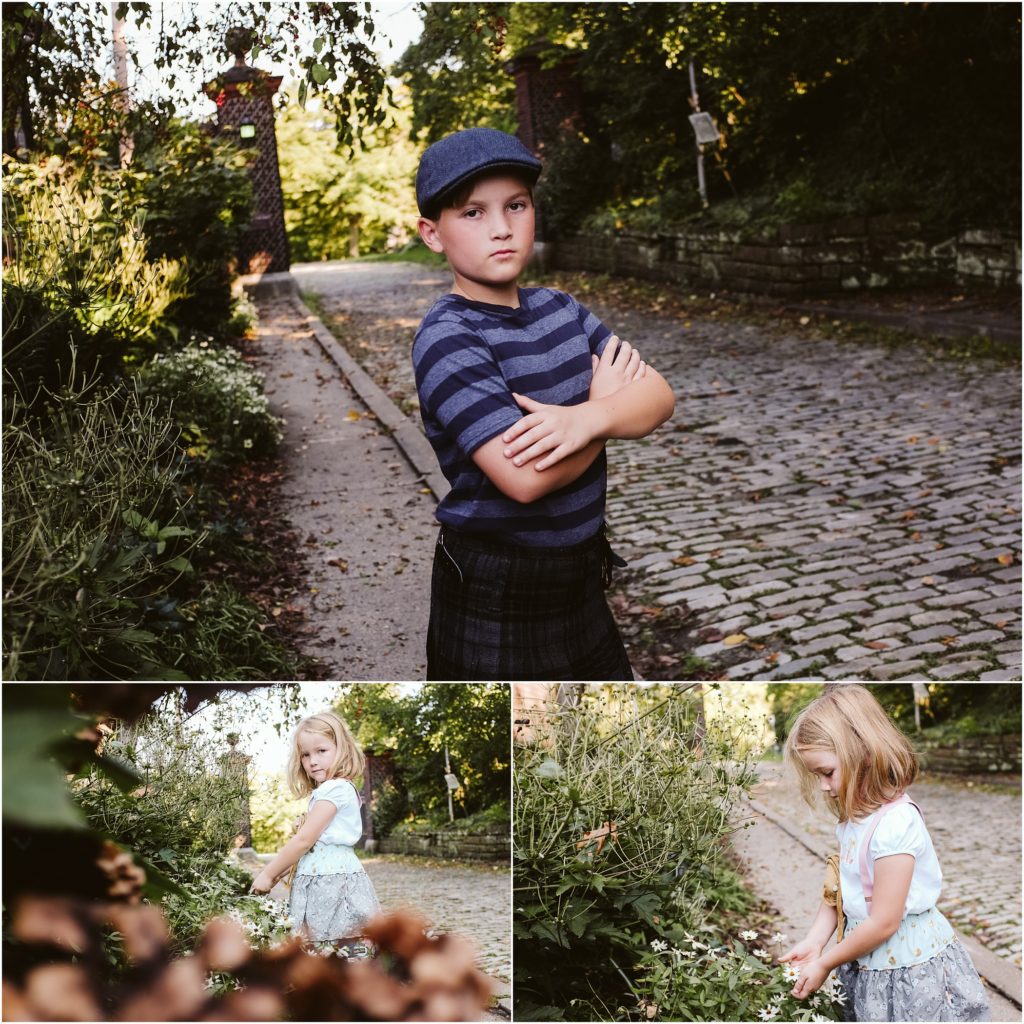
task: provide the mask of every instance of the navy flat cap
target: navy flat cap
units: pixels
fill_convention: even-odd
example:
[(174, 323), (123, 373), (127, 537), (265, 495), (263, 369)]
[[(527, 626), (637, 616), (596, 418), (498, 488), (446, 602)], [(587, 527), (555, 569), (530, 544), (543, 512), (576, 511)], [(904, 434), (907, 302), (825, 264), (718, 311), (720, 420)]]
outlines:
[(509, 169), (524, 173), (531, 185), (537, 181), (542, 165), (516, 137), (495, 129), (477, 127), (460, 131), (442, 139), (428, 147), (421, 158), (416, 178), (416, 196), (421, 215), (427, 216), (426, 210), (435, 209), (438, 202), (482, 171)]

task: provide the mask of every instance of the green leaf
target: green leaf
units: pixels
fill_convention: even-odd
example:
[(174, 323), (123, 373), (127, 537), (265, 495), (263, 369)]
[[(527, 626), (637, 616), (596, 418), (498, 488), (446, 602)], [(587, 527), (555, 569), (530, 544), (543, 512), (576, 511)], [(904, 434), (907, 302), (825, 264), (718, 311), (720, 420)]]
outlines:
[(117, 759), (103, 754), (93, 755), (93, 763), (101, 771), (123, 792), (127, 792), (142, 783), (142, 777), (129, 765)]
[(323, 85), (331, 76), (327, 68), (322, 64), (318, 62), (313, 64), (310, 70), (311, 76), (318, 85)]
[(190, 536), (195, 532), (191, 529), (186, 527), (176, 526), (168, 526), (159, 530), (157, 536), (161, 540), (163, 540), (174, 537)]
[(64, 772), (52, 757), (51, 748), (83, 723), (67, 711), (5, 709), (3, 716), (3, 815), (5, 819), (39, 827), (85, 829), (83, 819), (69, 792)]
[(190, 560), (183, 556), (179, 556), (166, 563), (168, 568), (181, 573), (191, 574), (194, 570)]
[(325, 39), (321, 36), (319, 36), (314, 39), (313, 44), (313, 49), (315, 54), (319, 55), (323, 48), (325, 44)]
[(122, 518), (127, 525), (143, 535), (148, 535), (149, 531), (156, 525), (136, 511), (132, 510), (125, 510), (122, 514)]

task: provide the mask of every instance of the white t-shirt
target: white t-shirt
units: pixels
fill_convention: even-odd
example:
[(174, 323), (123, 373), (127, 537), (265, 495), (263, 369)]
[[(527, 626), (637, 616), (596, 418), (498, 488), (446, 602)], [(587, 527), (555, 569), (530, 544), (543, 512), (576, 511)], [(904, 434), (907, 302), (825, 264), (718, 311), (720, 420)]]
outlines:
[[(935, 906), (941, 891), (942, 874), (932, 841), (920, 813), (908, 802), (886, 811), (871, 838), (867, 860), (869, 878), (874, 879), (874, 861), (883, 857), (899, 854), (910, 854), (915, 858), (913, 874), (903, 915), (923, 913)], [(841, 886), (844, 912), (850, 919), (866, 919), (871, 912), (865, 898), (859, 870), (861, 843), (880, 810), (861, 820), (837, 823), (836, 833), (840, 846)]]
[(308, 811), (312, 811), (316, 801), (325, 800), (337, 807), (336, 813), (318, 839), (318, 843), (354, 846), (359, 840), (362, 834), (362, 823), (359, 796), (352, 782), (346, 779), (332, 779), (321, 783), (311, 794)]

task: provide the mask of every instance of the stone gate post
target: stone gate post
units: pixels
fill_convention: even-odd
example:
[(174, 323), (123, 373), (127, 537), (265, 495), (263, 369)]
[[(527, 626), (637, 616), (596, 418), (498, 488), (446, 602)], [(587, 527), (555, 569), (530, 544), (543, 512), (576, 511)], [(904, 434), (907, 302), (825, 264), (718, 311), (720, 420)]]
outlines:
[(247, 65), (243, 56), (252, 46), (252, 33), (243, 29), (230, 29), (225, 37), (228, 49), (235, 57), (235, 65), (204, 86), (204, 91), (217, 104), (217, 134), (236, 139), (243, 145), (255, 148), (256, 154), (249, 167), (254, 193), (254, 205), (251, 225), (243, 237), (239, 253), (239, 272), (243, 274), (286, 272), (291, 264), (283, 214), (283, 201), (277, 152), (274, 113), (272, 101), (283, 79)]

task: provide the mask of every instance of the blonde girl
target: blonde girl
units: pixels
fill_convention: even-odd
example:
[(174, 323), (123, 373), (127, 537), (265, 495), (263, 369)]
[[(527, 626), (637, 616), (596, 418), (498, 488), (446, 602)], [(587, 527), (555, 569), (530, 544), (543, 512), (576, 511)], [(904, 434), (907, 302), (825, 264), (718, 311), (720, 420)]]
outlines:
[(361, 801), (353, 781), (364, 773), (365, 759), (344, 721), (330, 710), (303, 719), (295, 731), (288, 766), (288, 782), (295, 797), (310, 796), (305, 820), (288, 842), (253, 882), (253, 892), (266, 893), (293, 865), (297, 865), (290, 896), (290, 913), (296, 930), (313, 942), (335, 944), (344, 955), (357, 958), (369, 955), (361, 936), (366, 921), (381, 910), (373, 887), (353, 849), (362, 834)]
[(785, 744), (785, 759), (796, 769), (804, 799), (813, 807), (817, 792), (838, 820), (836, 832), (840, 848), (840, 883), (847, 932), (837, 946), (822, 952), (837, 927), (836, 908), (824, 901), (807, 936), (780, 959), (798, 966), (800, 974), (792, 993), (800, 999), (812, 995), (835, 967), (847, 996), (846, 1019), (858, 1021), (989, 1021), (991, 1013), (977, 972), (946, 918), (936, 908), (943, 875), (920, 809), (905, 794), (918, 773), (917, 759), (909, 743), (868, 690), (859, 685), (841, 684), (812, 702), (797, 719)]

